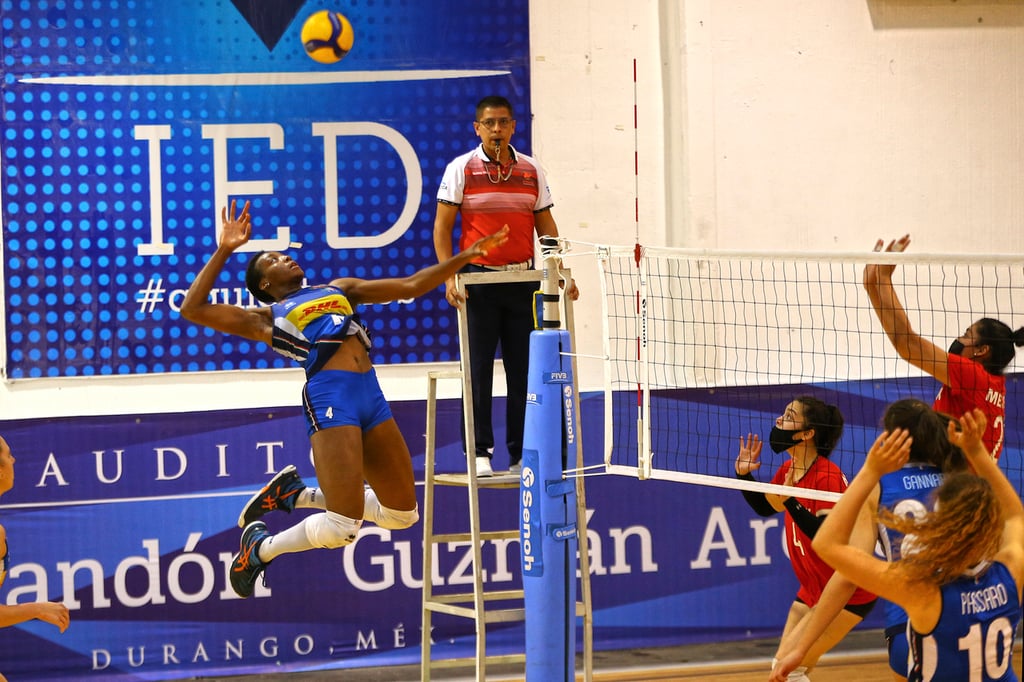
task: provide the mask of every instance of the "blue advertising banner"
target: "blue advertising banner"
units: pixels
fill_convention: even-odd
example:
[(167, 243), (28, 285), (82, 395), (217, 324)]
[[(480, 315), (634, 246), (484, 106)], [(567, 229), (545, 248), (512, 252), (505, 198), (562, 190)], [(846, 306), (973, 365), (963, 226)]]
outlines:
[[(293, 462), (308, 484), (315, 484), (303, 418), (297, 407), (272, 410), (238, 410), (169, 415), (43, 419), (0, 423), (17, 461), (15, 488), (0, 500), (0, 521), (7, 530), (12, 565), (2, 593), (6, 605), (46, 599), (64, 601), (71, 611), (71, 627), (64, 633), (38, 620), (4, 630), (0, 642), (0, 673), (21, 680), (137, 680), (418, 663), (421, 643), (422, 526), (393, 532), (365, 523), (356, 543), (338, 551), (320, 550), (277, 557), (250, 599), (237, 598), (226, 575), (241, 532), (234, 523), (243, 504), (277, 469)], [(669, 483), (600, 475), (587, 480), (588, 540), (592, 573), (595, 647), (617, 649), (777, 636), (797, 587), (784, 548), (782, 517), (756, 517), (737, 491)], [(518, 589), (523, 584), (519, 543), (514, 540), (490, 540), (483, 549), (486, 589)], [(439, 545), (431, 579), (435, 593), (468, 591), (472, 577), (468, 543)], [(432, 653), (437, 658), (473, 656), (474, 621), (435, 614)], [(457, 400), (439, 402), (437, 470), (463, 472)], [(425, 407), (422, 402), (395, 402), (394, 413), (412, 449), (418, 480), (422, 480)], [(482, 490), (482, 527), (516, 528), (518, 490)], [(435, 533), (466, 532), (469, 515), (464, 488), (438, 491)], [(603, 399), (586, 395), (581, 406), (585, 450), (592, 465), (599, 460)], [(491, 653), (523, 652), (523, 624), (489, 624), (486, 643)], [(264, 516), (272, 533), (285, 529), (311, 511), (301, 510)], [(877, 611), (866, 625), (879, 626)]]
[[(292, 366), (266, 349), (188, 324), (177, 313), (185, 290), (217, 243), (221, 209), (230, 198), (253, 200), (254, 234), (246, 249), (288, 251), (304, 266), (311, 283), (338, 277), (404, 276), (436, 261), (431, 239), (435, 196), (446, 163), (477, 144), (472, 125), (475, 104), (483, 95), (504, 94), (519, 108), (515, 145), (530, 149), (528, 0), (508, 0), (482, 8), (475, 2), (413, 3), (220, 0), (155, 1), (0, 0), (2, 206), (8, 379)], [(458, 347), (455, 318), (437, 291), (416, 301), (362, 311), (377, 337), (373, 360), (379, 364), (453, 359)], [(355, 36), (351, 51), (335, 64), (320, 64), (305, 53), (301, 33), (305, 19), (325, 8), (344, 12)], [(228, 267), (213, 295), (220, 301), (255, 306), (241, 275), (250, 253), (239, 253)]]

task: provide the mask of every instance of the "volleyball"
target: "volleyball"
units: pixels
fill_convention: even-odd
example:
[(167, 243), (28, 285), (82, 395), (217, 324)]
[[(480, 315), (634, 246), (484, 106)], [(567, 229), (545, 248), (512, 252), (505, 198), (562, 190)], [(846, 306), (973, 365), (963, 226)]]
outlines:
[(327, 10), (321, 10), (309, 16), (304, 23), (301, 32), (301, 40), (306, 53), (314, 60), (321, 63), (329, 64), (337, 62), (347, 55), (353, 46), (354, 36), (351, 24), (343, 14)]

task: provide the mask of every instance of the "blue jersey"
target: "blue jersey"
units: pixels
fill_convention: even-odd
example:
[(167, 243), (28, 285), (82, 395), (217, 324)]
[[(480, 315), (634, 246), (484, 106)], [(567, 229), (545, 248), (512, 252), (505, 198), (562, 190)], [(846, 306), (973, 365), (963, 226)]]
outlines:
[(274, 350), (303, 364), (308, 379), (321, 369), (349, 335), (358, 335), (368, 350), (370, 346), (369, 337), (341, 289), (330, 285), (317, 285), (303, 288), (276, 302), (271, 307), (274, 327), (272, 335), (272, 346)]
[[(900, 469), (885, 475), (880, 480), (879, 507), (888, 509), (898, 516), (921, 519), (933, 509), (932, 493), (942, 483), (943, 475), (940, 469), (932, 465), (916, 463), (909, 463)], [(879, 538), (881, 546), (887, 560), (896, 562), (902, 555), (903, 535), (879, 523)], [(885, 600), (886, 628), (897, 626), (901, 628), (907, 623), (908, 616), (901, 606)]]
[(919, 634), (908, 624), (907, 632), (912, 654), (912, 664), (907, 676), (908, 682), (1018, 682), (1011, 659), (1015, 632), (1021, 617), (1021, 606), (1016, 583), (1006, 566), (996, 561), (975, 577), (964, 576), (941, 588), (942, 610), (938, 623), (931, 633)]

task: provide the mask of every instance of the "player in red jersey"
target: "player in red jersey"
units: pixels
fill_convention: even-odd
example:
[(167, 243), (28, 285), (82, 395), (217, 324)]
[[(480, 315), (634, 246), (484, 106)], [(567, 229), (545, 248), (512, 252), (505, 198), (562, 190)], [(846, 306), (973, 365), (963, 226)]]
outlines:
[[(933, 403), (933, 409), (956, 418), (976, 408), (985, 412), (988, 424), (983, 441), (988, 450), (997, 461), (1003, 445), (1005, 410), (1005, 369), (1015, 356), (1015, 346), (1024, 346), (1024, 326), (1014, 331), (1001, 321), (991, 318), (982, 318), (976, 321), (945, 350), (916, 333), (892, 284), (894, 265), (868, 264), (864, 272), (864, 285), (879, 321), (900, 357), (938, 380), (942, 385)], [(903, 252), (910, 243), (909, 234), (892, 241), (884, 250), (888, 252)], [(877, 253), (883, 250), (884, 240), (878, 240), (874, 249)]]
[[(773, 667), (772, 680), (805, 681), (820, 657), (834, 646), (871, 611), (876, 598), (839, 575), (813, 552), (811, 542), (833, 502), (744, 491), (744, 497), (756, 513), (766, 517), (784, 511), (787, 548), (800, 587), (790, 608)], [(838, 408), (811, 396), (802, 396), (789, 403), (771, 431), (768, 444), (777, 453), (785, 452), (790, 456), (774, 474), (771, 483), (807, 489), (841, 493), (847, 488), (847, 480), (837, 465), (828, 459), (842, 432), (843, 418)], [(752, 472), (760, 467), (761, 438), (749, 433), (741, 442), (735, 470), (738, 479), (754, 480)], [(869, 549), (874, 543), (874, 529), (869, 522), (860, 525), (859, 544)], [(805, 654), (790, 656), (797, 648)]]

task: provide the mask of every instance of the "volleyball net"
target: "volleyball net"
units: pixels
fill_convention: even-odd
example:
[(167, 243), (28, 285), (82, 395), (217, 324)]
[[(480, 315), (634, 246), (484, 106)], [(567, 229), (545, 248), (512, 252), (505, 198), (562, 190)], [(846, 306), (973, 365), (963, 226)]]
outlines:
[[(733, 472), (741, 437), (753, 432), (763, 439), (761, 480), (767, 480), (787, 455), (775, 455), (766, 444), (772, 424), (792, 399), (808, 393), (839, 407), (845, 419), (844, 432), (831, 457), (850, 479), (859, 470), (868, 449), (880, 431), (884, 409), (894, 400), (915, 396), (931, 405), (939, 388), (937, 381), (898, 357), (875, 315), (861, 281), (867, 263), (894, 263), (893, 282), (916, 332), (944, 348), (980, 317), (996, 317), (1014, 329), (1024, 325), (1024, 256), (967, 256), (884, 253), (839, 254), (720, 251), (602, 245), (598, 250), (605, 324), (605, 467), (612, 474), (793, 494), (783, 487), (737, 480)], [(1006, 433), (1000, 464), (1019, 491), (1024, 487), (1021, 458), (1024, 394), (1018, 389), (1020, 372), (1024, 369), (1024, 348), (1007, 368)], [(802, 491), (800, 496), (836, 499), (833, 494)]]

